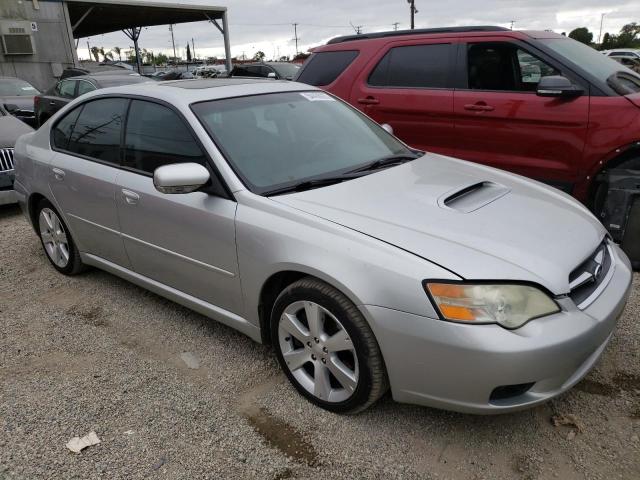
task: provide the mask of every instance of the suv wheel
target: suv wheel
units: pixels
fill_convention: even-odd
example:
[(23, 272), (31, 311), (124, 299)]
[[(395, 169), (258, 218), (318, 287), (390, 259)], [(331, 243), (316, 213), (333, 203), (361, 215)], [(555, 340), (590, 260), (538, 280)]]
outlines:
[(291, 382), (299, 392), (313, 403), (327, 410), (339, 413), (356, 413), (367, 408), (382, 396), (388, 388), (388, 381), (381, 353), (372, 331), (359, 311), (343, 294), (327, 284), (308, 276), (292, 284), (279, 295), (273, 309), (271, 321), (271, 333), (280, 365)]
[(79, 273), (84, 268), (78, 251), (68, 229), (51, 203), (46, 200), (43, 200), (38, 204), (36, 228), (47, 257), (56, 270), (66, 275), (73, 275)]

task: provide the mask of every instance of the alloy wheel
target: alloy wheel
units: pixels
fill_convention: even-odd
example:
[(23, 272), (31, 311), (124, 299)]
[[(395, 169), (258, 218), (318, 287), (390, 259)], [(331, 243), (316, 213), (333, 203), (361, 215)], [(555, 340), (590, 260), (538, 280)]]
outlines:
[(66, 232), (57, 214), (51, 208), (44, 208), (40, 211), (39, 220), (39, 226), (40, 234), (46, 253), (53, 263), (60, 268), (65, 268), (69, 262), (70, 256), (70, 250)]
[(297, 301), (286, 307), (279, 320), (278, 331), (279, 344), (285, 364), (298, 383), (311, 394), (325, 402), (338, 403), (349, 399), (358, 386), (359, 372), (357, 355), (351, 338), (341, 322), (325, 308), (318, 304), (310, 301)]

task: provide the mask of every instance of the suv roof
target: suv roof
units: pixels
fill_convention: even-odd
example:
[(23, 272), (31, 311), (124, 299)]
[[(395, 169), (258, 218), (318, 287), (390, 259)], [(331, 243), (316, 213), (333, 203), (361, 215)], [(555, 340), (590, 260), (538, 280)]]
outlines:
[(453, 33), (481, 32), (508, 31), (508, 28), (497, 26), (464, 26), (460, 27), (448, 27), (421, 29), (389, 31), (368, 33), (336, 37), (328, 41), (327, 44), (334, 44), (357, 40), (389, 37), (409, 35), (428, 34)]

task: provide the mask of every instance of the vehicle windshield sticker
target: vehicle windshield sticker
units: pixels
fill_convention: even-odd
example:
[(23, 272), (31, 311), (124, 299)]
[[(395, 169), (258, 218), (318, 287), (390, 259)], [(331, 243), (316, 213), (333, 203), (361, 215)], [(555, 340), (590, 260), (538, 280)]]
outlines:
[(329, 95), (323, 92), (301, 92), (300, 94), (305, 98), (310, 101), (335, 101), (335, 99)]

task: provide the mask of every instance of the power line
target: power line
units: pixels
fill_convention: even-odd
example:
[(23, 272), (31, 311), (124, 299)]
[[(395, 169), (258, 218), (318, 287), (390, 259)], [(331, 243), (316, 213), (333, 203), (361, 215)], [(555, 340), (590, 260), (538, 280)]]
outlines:
[(395, 22), (391, 25), (393, 25), (393, 30), (395, 31), (399, 30), (398, 29), (399, 22)]

